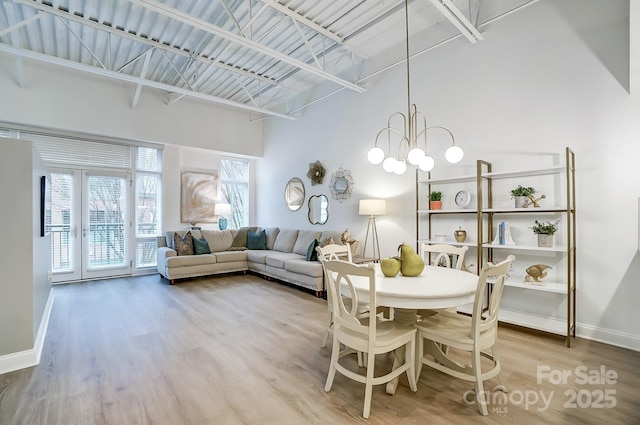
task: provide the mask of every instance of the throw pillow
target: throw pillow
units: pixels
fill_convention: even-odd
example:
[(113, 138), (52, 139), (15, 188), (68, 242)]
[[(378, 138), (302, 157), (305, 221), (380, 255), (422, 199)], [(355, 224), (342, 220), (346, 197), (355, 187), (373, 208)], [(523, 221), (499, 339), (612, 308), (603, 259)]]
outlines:
[(316, 239), (312, 242), (311, 242), (307, 250), (306, 257), (306, 261), (318, 261), (318, 256), (316, 248), (320, 245), (320, 242)]
[(199, 238), (195, 237), (192, 237), (194, 249), (196, 255), (206, 254), (210, 254), (211, 252), (210, 248), (208, 243), (204, 237)]
[(247, 236), (247, 248), (254, 250), (267, 250), (266, 233), (264, 229), (258, 233), (248, 229)]
[(332, 237), (328, 237), (319, 244), (320, 247), (324, 247), (331, 244), (335, 244), (335, 243)]
[(189, 230), (184, 236), (180, 237), (181, 236), (177, 233), (174, 234), (174, 248), (176, 251), (178, 256), (185, 255), (194, 255), (194, 247), (192, 235)]
[(233, 251), (238, 251), (247, 250), (247, 235), (249, 230), (256, 231), (258, 227), (241, 227), (238, 231), (233, 240), (231, 246), (226, 250)]

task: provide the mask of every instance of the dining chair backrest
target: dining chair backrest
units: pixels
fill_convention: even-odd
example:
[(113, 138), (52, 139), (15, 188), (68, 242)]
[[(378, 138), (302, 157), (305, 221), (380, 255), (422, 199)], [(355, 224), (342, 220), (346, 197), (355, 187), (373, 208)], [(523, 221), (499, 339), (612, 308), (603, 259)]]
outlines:
[[(494, 339), (497, 333), (498, 315), (498, 310), (504, 287), (506, 275), (516, 257), (510, 254), (506, 259), (495, 265), (490, 262), (482, 268), (479, 277), (475, 295), (472, 316), (472, 338), (476, 341), (483, 337)], [(490, 279), (492, 287), (490, 293), (487, 312), (483, 315), (485, 297), (487, 293), (487, 287)]]
[(376, 306), (376, 281), (374, 264), (357, 265), (346, 261), (338, 260), (329, 260), (324, 263), (328, 285), (328, 293), (332, 300), (334, 308), (336, 331), (340, 332), (341, 327), (347, 330), (357, 339), (366, 340), (371, 347), (375, 343), (376, 327), (376, 320), (360, 321), (358, 294), (354, 286), (354, 280), (365, 281), (369, 296), (368, 305)]
[[(420, 254), (426, 264), (441, 265), (450, 268), (454, 268), (462, 271), (465, 253), (468, 249), (468, 246), (457, 247), (455, 246), (444, 244), (437, 244), (433, 245), (426, 243), (421, 243)], [(429, 261), (430, 254), (436, 254), (433, 262)], [(455, 256), (453, 260), (451, 256)]]
[(318, 253), (318, 259), (322, 262), (328, 260), (343, 260), (347, 261), (352, 262), (352, 258), (351, 247), (349, 243), (344, 244), (346, 245), (330, 244), (323, 247), (317, 246), (316, 250)]

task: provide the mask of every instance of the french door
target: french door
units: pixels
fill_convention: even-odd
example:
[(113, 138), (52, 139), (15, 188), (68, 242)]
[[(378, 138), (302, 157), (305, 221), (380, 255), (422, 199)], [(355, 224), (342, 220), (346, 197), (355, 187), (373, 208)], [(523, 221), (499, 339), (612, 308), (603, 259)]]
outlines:
[(52, 174), (52, 215), (51, 220), (52, 260), (53, 282), (59, 282), (127, 275), (131, 273), (130, 247), (131, 221), (129, 217), (130, 208), (129, 203), (130, 177), (129, 173), (94, 171), (53, 169)]

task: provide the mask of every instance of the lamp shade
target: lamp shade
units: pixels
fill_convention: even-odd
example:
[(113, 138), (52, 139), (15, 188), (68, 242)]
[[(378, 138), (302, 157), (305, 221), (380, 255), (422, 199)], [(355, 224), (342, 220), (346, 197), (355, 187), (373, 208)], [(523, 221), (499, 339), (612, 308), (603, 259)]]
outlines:
[(359, 215), (376, 216), (382, 215), (386, 214), (386, 201), (383, 199), (364, 199), (359, 201)]
[(225, 217), (229, 216), (231, 213), (231, 206), (230, 204), (222, 203), (217, 203), (215, 206), (215, 214), (216, 216)]

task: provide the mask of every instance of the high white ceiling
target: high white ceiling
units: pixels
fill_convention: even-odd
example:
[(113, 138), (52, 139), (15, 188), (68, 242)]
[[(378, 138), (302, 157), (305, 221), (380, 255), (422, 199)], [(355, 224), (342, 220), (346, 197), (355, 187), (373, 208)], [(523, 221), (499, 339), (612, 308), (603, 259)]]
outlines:
[[(309, 104), (339, 90), (365, 91), (367, 77), (405, 58), (405, 0), (3, 0), (0, 4), (0, 51), (16, 56), (18, 79), (22, 79), (22, 60), (26, 58), (131, 83), (132, 91), (132, 108), (136, 106), (143, 87), (166, 91), (169, 103), (188, 97), (250, 110), (268, 116), (295, 118)], [(466, 37), (469, 43), (482, 42), (482, 25), (537, 0), (411, 0), (408, 7), (411, 55), (456, 37)]]

